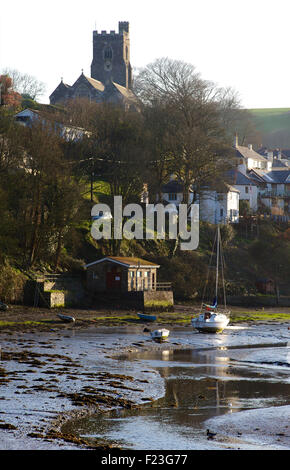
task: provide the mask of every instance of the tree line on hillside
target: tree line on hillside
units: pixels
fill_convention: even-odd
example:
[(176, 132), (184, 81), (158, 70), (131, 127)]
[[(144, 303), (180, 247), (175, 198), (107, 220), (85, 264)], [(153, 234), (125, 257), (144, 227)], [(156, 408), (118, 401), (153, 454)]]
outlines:
[[(184, 187), (184, 201), (188, 203), (190, 187), (194, 185), (195, 195), (203, 185), (210, 185), (224, 177), (225, 172), (232, 164), (232, 136), (239, 129), (243, 132), (246, 120), (235, 93), (231, 89), (225, 90), (201, 78), (193, 66), (177, 61), (161, 59), (141, 70), (135, 81), (135, 90), (140, 105), (138, 113), (108, 104), (97, 104), (82, 99), (71, 101), (60, 107), (38, 106), (42, 117), (26, 127), (15, 122), (15, 105), (3, 105), (0, 109), (0, 264), (7, 267), (9, 263), (22, 269), (32, 269), (70, 270), (80, 265), (79, 260), (85, 260), (97, 254), (133, 254), (131, 250), (146, 256), (145, 245), (123, 241), (94, 241), (90, 235), (90, 215), (92, 203), (101, 201), (112, 205), (113, 196), (122, 195), (124, 205), (131, 202), (139, 202), (144, 183), (148, 183), (150, 202), (154, 202), (156, 195), (160, 195), (162, 186), (173, 173)], [(66, 139), (63, 135), (64, 128), (75, 129), (82, 138)], [(96, 191), (97, 182), (103, 182), (105, 189), (98, 195)], [(148, 255), (153, 257), (155, 251), (148, 249)], [(170, 252), (166, 250), (162, 253), (167, 257)], [(180, 255), (178, 248), (174, 253)]]

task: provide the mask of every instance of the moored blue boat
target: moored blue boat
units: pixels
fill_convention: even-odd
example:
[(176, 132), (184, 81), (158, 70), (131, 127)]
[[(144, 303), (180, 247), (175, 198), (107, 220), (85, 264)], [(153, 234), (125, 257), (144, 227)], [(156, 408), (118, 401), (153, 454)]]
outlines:
[(152, 321), (150, 322), (156, 321), (156, 316), (142, 313), (137, 313), (138, 316), (140, 320), (145, 321)]

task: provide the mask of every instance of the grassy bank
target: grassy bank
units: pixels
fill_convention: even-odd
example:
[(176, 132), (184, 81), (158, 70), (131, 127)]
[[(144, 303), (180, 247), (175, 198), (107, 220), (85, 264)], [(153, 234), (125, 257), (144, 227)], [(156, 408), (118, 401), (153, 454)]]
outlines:
[[(12, 330), (21, 331), (28, 331), (50, 330), (66, 328), (86, 328), (92, 326), (99, 327), (126, 326), (130, 326), (146, 325), (138, 317), (135, 311), (111, 310), (93, 310), (61, 309), (62, 313), (74, 316), (76, 320), (74, 324), (62, 322), (57, 316), (60, 310), (56, 309), (35, 308), (20, 306), (12, 306), (7, 312), (1, 312), (0, 327), (0, 332)], [(235, 324), (249, 322), (253, 323), (264, 322), (290, 322), (290, 308), (272, 308), (261, 310), (240, 307), (233, 307), (231, 310), (231, 324)], [(154, 313), (157, 317), (157, 321), (151, 325), (167, 325), (173, 328), (175, 327), (190, 326), (190, 321), (192, 317), (197, 315), (199, 311), (199, 306), (176, 306), (175, 310), (170, 312), (156, 311)]]

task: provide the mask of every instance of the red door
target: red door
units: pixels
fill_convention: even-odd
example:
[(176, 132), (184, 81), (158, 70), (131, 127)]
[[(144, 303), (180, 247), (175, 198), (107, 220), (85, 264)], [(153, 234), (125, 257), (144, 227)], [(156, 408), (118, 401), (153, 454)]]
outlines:
[(106, 275), (106, 287), (109, 291), (110, 289), (117, 290), (121, 290), (121, 272), (107, 272)]

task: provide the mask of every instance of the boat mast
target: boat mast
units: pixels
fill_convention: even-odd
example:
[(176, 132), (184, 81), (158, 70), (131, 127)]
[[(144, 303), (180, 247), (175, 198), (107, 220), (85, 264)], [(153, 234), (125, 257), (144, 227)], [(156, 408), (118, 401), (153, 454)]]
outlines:
[(218, 284), (218, 280), (219, 262), (219, 253), (220, 235), (220, 229), (218, 225), (217, 234), (217, 255), (216, 272), (216, 287), (215, 292), (216, 298), (217, 300)]

